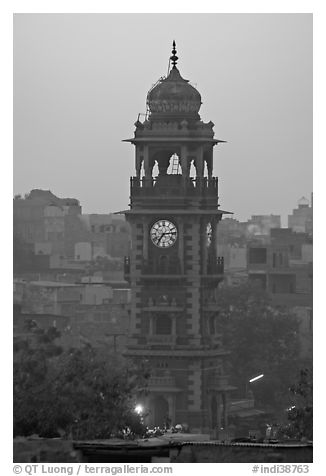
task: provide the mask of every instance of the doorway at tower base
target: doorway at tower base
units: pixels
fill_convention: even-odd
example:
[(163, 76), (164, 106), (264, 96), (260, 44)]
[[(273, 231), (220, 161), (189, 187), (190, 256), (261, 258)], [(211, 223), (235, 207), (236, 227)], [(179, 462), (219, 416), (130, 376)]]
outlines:
[(175, 400), (175, 395), (153, 394), (149, 394), (141, 403), (144, 409), (144, 424), (150, 429), (158, 428), (167, 430), (176, 429), (184, 434), (198, 434), (205, 435), (206, 439), (211, 439), (212, 435), (216, 440), (217, 430), (210, 427), (209, 422), (208, 411), (203, 411), (180, 410), (176, 409)]

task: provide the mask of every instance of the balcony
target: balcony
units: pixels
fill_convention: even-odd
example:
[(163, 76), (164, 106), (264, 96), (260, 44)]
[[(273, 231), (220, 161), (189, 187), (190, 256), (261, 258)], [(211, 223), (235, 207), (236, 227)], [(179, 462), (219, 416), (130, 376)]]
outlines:
[(175, 378), (170, 376), (162, 376), (164, 377), (158, 376), (154, 376), (149, 378), (149, 387), (175, 387)]
[[(181, 264), (179, 259), (175, 257), (167, 258), (165, 261), (160, 260), (147, 260), (143, 259), (141, 267), (141, 274), (144, 276), (174, 276), (181, 276)], [(207, 264), (207, 266), (203, 274), (211, 276), (214, 275), (224, 275), (224, 257), (216, 257), (210, 259)], [(130, 257), (124, 257), (124, 274), (126, 277), (130, 275)], [(188, 271), (187, 275), (191, 275), (192, 273)]]
[(156, 311), (179, 312), (184, 309), (185, 297), (185, 292), (177, 292), (176, 288), (170, 288), (166, 286), (163, 288), (159, 288), (151, 289), (150, 296), (144, 296), (142, 303), (142, 307), (144, 311)]
[(165, 205), (167, 200), (171, 206), (179, 207), (188, 203), (194, 200), (207, 200), (212, 201), (212, 205), (217, 205), (218, 195), (218, 177), (206, 178), (208, 177), (187, 178), (177, 174), (171, 174), (158, 176), (154, 178), (144, 178), (132, 177), (130, 180), (130, 196), (132, 205), (143, 204), (145, 200), (147, 204), (155, 205), (157, 199), (160, 202), (163, 198)]
[(157, 335), (151, 335), (147, 337), (147, 343), (151, 345), (151, 346), (160, 345), (158, 346), (165, 345), (175, 345), (176, 341), (176, 336), (174, 335), (169, 334), (161, 335), (155, 334)]
[(181, 269), (180, 260), (175, 257), (167, 257), (163, 260), (143, 260), (142, 267), (142, 274), (147, 275), (181, 275)]

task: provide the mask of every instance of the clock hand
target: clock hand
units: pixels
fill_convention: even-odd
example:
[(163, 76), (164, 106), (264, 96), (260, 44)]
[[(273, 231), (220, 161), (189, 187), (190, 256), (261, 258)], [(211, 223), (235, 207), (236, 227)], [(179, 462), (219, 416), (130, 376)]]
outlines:
[(164, 235), (168, 234), (165, 232), (163, 232), (158, 241), (158, 245), (159, 244)]

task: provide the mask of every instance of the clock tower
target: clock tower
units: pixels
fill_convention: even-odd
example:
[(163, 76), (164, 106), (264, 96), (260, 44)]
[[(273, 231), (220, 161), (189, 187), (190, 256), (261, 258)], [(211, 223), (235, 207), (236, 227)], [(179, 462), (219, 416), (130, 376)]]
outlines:
[(170, 61), (172, 66), (167, 77), (160, 79), (147, 94), (147, 113), (144, 122), (136, 120), (134, 138), (126, 140), (135, 146), (135, 176), (130, 179), (130, 209), (124, 212), (131, 227), (132, 237), (131, 256), (125, 259), (125, 276), (130, 284), (132, 295), (130, 336), (126, 354), (136, 360), (146, 362), (150, 370), (149, 392), (143, 399), (148, 426), (162, 426), (168, 421), (174, 425), (187, 423), (192, 432), (227, 429), (228, 392), (234, 388), (229, 386), (224, 371), (224, 362), (228, 354), (222, 346), (221, 336), (217, 331), (218, 301), (217, 285), (223, 280), (223, 258), (218, 257), (216, 241), (218, 223), (223, 213), (218, 204), (218, 178), (213, 176), (213, 147), (221, 141), (214, 138), (213, 122), (204, 123), (200, 118), (201, 94), (180, 73), (177, 67), (176, 47), (174, 42)]

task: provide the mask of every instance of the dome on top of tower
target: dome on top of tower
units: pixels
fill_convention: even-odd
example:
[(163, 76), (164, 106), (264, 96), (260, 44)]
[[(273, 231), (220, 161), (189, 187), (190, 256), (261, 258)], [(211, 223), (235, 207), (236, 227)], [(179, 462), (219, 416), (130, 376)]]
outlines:
[(147, 103), (150, 114), (150, 118), (158, 118), (163, 119), (169, 117), (176, 119), (182, 118), (199, 119), (199, 111), (201, 104), (201, 95), (187, 80), (182, 77), (176, 66), (178, 57), (176, 55), (175, 42), (173, 42), (172, 56), (170, 58), (172, 61), (173, 66), (169, 74), (166, 78), (159, 80), (148, 93), (147, 98)]

